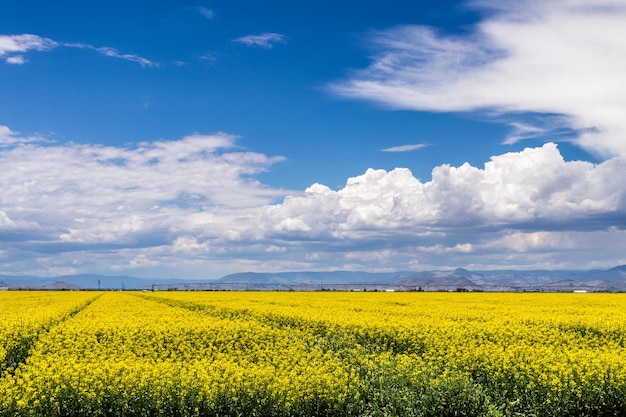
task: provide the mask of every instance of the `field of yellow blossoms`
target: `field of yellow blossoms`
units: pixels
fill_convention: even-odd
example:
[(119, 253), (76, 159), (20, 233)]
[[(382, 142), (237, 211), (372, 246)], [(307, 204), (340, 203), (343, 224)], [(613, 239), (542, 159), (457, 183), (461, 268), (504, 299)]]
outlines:
[(626, 416), (626, 294), (297, 292), (19, 292), (0, 292), (0, 416), (453, 416)]

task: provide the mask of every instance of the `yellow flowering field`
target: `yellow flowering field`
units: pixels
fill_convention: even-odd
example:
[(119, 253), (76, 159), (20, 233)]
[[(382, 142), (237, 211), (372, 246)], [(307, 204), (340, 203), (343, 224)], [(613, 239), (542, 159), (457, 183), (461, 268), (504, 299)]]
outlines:
[(32, 343), (36, 341), (38, 334), (46, 330), (56, 323), (77, 312), (95, 298), (93, 294), (75, 292), (71, 293), (53, 292), (0, 292), (0, 375), (13, 370), (27, 355)]
[(485, 416), (593, 416), (626, 414), (626, 295), (618, 294), (289, 292), (1, 292), (0, 353), (10, 351), (11, 342), (28, 333), (28, 340), (12, 365), (5, 363), (0, 380), (0, 416)]

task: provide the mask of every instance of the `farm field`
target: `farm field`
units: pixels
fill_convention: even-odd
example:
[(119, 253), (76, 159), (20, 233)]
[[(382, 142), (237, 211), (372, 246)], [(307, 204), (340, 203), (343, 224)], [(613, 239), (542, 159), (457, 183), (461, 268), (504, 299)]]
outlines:
[(0, 293), (0, 416), (609, 416), (626, 414), (626, 294), (418, 293), (328, 292), (293, 293), (271, 292), (5, 292)]

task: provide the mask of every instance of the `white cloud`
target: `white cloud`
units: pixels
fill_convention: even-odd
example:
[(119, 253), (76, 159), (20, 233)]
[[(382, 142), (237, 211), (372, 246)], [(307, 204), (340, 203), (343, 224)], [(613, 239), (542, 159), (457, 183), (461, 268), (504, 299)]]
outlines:
[(161, 64), (147, 59), (138, 55), (133, 54), (121, 53), (116, 49), (111, 47), (97, 47), (89, 44), (79, 43), (63, 43), (62, 46), (74, 48), (93, 50), (105, 56), (124, 60), (137, 63), (141, 66), (146, 67), (157, 67)]
[(21, 55), (14, 55), (7, 58), (6, 59), (6, 63), (11, 64), (18, 65), (22, 65), (26, 63), (27, 62), (23, 56)]
[(382, 149), (383, 152), (408, 152), (421, 149), (428, 146), (427, 144), (408, 144), (404, 145), (398, 146)]
[(508, 251), (524, 252), (533, 251), (542, 252), (550, 250), (574, 250), (580, 243), (572, 239), (572, 234), (568, 233), (544, 231), (538, 232), (519, 232), (507, 233), (501, 238), (489, 243), (489, 246), (502, 248)]
[(626, 120), (623, 116), (626, 111), (626, 97), (621, 93), (626, 83), (626, 6), (625, 0), (604, 0), (593, 2), (558, 0), (550, 1), (524, 0), (517, 2), (474, 2), (486, 12), (485, 17), (469, 35), (446, 35), (431, 28), (419, 26), (403, 26), (374, 34), (373, 41), (377, 51), (374, 61), (369, 67), (356, 73), (353, 79), (331, 86), (340, 95), (376, 101), (394, 108), (436, 111), (485, 111), (514, 115), (527, 112), (560, 116), (555, 120), (546, 116), (547, 124), (531, 127), (518, 124), (508, 143), (539, 135), (554, 140), (554, 129), (572, 129), (578, 132), (577, 143), (588, 150), (607, 157), (626, 154)]
[(175, 251), (187, 253), (200, 252), (205, 252), (209, 250), (209, 245), (205, 242), (200, 244), (195, 237), (189, 236), (181, 236), (176, 238), (172, 245)]
[[(193, 221), (194, 217), (210, 209), (212, 214), (230, 210), (239, 210), (269, 203), (282, 196), (282, 192), (264, 186), (248, 176), (261, 172), (282, 159), (240, 150), (235, 145), (235, 137), (223, 134), (209, 135), (194, 134), (176, 141), (144, 142), (133, 148), (70, 144), (51, 146), (28, 144), (17, 145), (0, 151), (0, 162), (5, 173), (0, 179), (0, 206), (11, 219), (21, 219), (36, 222), (42, 229), (41, 241), (88, 244), (109, 243), (133, 245), (142, 239), (164, 239), (172, 231), (187, 227), (196, 232), (198, 226), (222, 228), (228, 216), (211, 219), (204, 223)], [(219, 222), (211, 227), (213, 221)]]
[(93, 49), (102, 54), (106, 56), (125, 60), (137, 63), (142, 66), (146, 66), (150, 67), (159, 66), (159, 64), (140, 56), (133, 54), (122, 53), (118, 52), (115, 48), (107, 47), (90, 47), (88, 48)]
[(11, 229), (16, 228), (15, 224), (14, 223), (8, 216), (4, 211), (0, 211), (0, 229)]
[(32, 51), (45, 51), (54, 49), (58, 47), (66, 47), (93, 50), (105, 56), (124, 60), (137, 63), (142, 66), (149, 67), (159, 66), (159, 64), (138, 55), (133, 54), (121, 53), (116, 49), (111, 47), (97, 47), (89, 44), (81, 43), (75, 43), (59, 42), (46, 38), (31, 34), (23, 34), (21, 35), (0, 35), (0, 57), (4, 57), (6, 63), (20, 65), (27, 62), (23, 54)]
[(41, 51), (53, 48), (59, 45), (56, 42), (50, 39), (31, 34), (24, 34), (20, 35), (0, 35), (0, 56), (6, 55), (12, 53), (22, 53), (31, 50), (37, 50)]
[(234, 42), (243, 44), (247, 46), (258, 46), (264, 48), (269, 49), (273, 48), (275, 44), (281, 43), (285, 43), (287, 39), (285, 35), (277, 33), (263, 33), (256, 35), (249, 35), (233, 39), (232, 41)]
[(58, 43), (50, 39), (31, 34), (23, 34), (21, 35), (0, 35), (0, 57), (6, 57), (5, 62), (12, 64), (22, 64), (26, 62), (22, 54), (31, 50), (42, 51), (52, 49), (58, 46)]
[(6, 126), (0, 125), (0, 147), (5, 146), (12, 145), (20, 143), (29, 143), (45, 141), (42, 137), (38, 136), (23, 136), (19, 134), (19, 132), (12, 131), (11, 129)]
[(622, 173), (626, 171), (626, 157), (616, 157), (597, 165), (582, 161), (565, 162), (554, 144), (548, 143), (541, 147), (495, 156), (480, 169), (467, 164), (457, 167), (443, 165), (434, 168), (431, 181), (421, 182), (406, 168), (397, 168), (391, 171), (371, 169), (361, 176), (350, 178), (342, 189), (334, 191), (318, 183), (307, 189), (304, 195), (288, 197), (283, 203), (265, 208), (261, 230), (285, 239), (293, 235), (275, 226), (296, 219), (299, 230), (306, 230), (309, 239), (354, 245), (361, 241), (363, 249), (372, 244), (396, 246), (401, 254), (413, 247), (416, 253), (442, 253), (476, 254), (491, 239), (501, 239), (501, 235), (510, 231), (546, 233), (557, 230), (564, 233), (626, 228), (626, 180)]
[(194, 8), (194, 10), (204, 17), (210, 20), (211, 20), (215, 17), (215, 13), (213, 10), (203, 6), (199, 6)]
[(200, 55), (199, 58), (201, 60), (211, 64), (215, 64), (217, 62), (218, 58), (214, 53), (205, 53), (207, 54)]
[[(126, 147), (24, 141), (0, 148), (0, 251), (4, 254), (0, 266), (3, 272), (49, 274), (67, 267), (78, 272), (125, 272), (142, 275), (209, 277), (242, 270), (339, 269), (395, 270), (446, 266), (549, 265), (576, 267), (596, 262), (607, 265), (624, 257), (619, 252), (626, 227), (626, 157), (615, 157), (601, 163), (565, 162), (554, 144), (492, 157), (483, 167), (442, 165), (434, 168), (431, 181), (420, 181), (407, 169), (371, 170), (349, 179), (339, 191), (316, 183), (303, 192), (272, 189), (253, 178), (283, 159), (240, 149), (234, 136), (221, 133), (211, 135), (193, 134), (178, 140), (145, 142)], [(19, 136), (6, 127), (5, 136)], [(576, 255), (568, 259), (566, 250)]]
[(476, 258), (491, 269), (496, 265), (504, 266), (508, 265), (538, 268), (554, 269), (563, 268), (605, 268), (626, 263), (626, 230), (611, 227), (603, 230), (567, 231), (510, 231), (504, 232), (478, 245), (477, 250), (482, 256)]
[(144, 254), (138, 255), (129, 262), (129, 267), (132, 268), (157, 267), (160, 266), (161, 262), (157, 260), (150, 258)]

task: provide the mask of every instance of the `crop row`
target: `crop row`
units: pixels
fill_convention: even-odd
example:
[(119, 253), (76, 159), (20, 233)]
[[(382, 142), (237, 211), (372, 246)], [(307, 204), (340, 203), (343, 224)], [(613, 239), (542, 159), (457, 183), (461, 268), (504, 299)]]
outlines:
[(0, 298), (0, 375), (11, 372), (26, 359), (30, 350), (40, 334), (59, 322), (83, 309), (96, 297), (92, 294), (82, 293), (67, 293), (51, 292), (47, 293), (37, 292), (11, 293), (2, 291)]
[[(28, 310), (36, 332), (24, 358), (0, 378), (0, 416), (380, 416), (508, 416), (518, 415), (565, 416), (620, 415), (626, 413), (626, 363), (624, 315), (626, 300), (622, 295), (570, 294), (314, 293), (208, 292), (115, 293), (66, 293), (32, 293), (60, 309), (29, 310), (20, 293), (2, 295), (3, 311), (14, 311), (14, 318)], [(0, 340), (9, 340), (13, 326), (3, 327)]]

